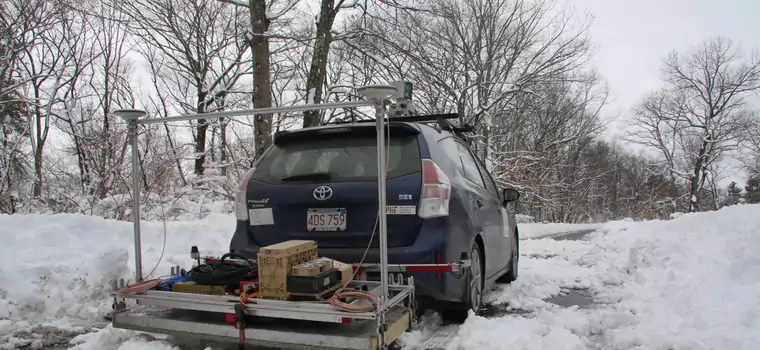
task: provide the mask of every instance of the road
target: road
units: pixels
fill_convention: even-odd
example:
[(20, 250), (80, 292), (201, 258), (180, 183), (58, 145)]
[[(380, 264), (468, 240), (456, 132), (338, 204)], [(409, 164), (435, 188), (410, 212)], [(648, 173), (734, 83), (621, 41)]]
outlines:
[[(565, 307), (575, 306), (576, 305), (580, 307), (586, 307), (593, 304), (593, 298), (585, 290), (579, 289), (568, 289), (566, 295), (562, 295), (550, 298), (546, 301)], [(594, 229), (587, 229), (585, 230), (581, 230), (554, 235), (548, 237), (556, 240), (582, 240), (587, 235), (595, 231)]]
[[(457, 334), (460, 326), (456, 323), (442, 326), (438, 329), (422, 344), (421, 349), (430, 350), (441, 350), (446, 348)], [(566, 294), (553, 297), (545, 300), (563, 307), (579, 306), (580, 307), (590, 307), (594, 302), (592, 297), (586, 290), (580, 289), (565, 289)], [(594, 229), (581, 230), (546, 236), (531, 238), (532, 239), (550, 238), (556, 240), (582, 240), (587, 235), (595, 231)], [(510, 314), (519, 314), (521, 311), (508, 310), (502, 305), (485, 305), (483, 310), (480, 315), (487, 318), (504, 316)], [(487, 301), (490, 296), (488, 292), (484, 297)]]

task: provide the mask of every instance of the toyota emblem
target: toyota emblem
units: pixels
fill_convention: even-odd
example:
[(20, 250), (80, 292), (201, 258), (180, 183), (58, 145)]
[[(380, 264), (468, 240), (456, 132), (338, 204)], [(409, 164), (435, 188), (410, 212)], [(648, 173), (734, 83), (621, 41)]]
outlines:
[(319, 186), (313, 191), (313, 195), (315, 199), (320, 200), (326, 200), (332, 197), (333, 193), (333, 190), (328, 186)]

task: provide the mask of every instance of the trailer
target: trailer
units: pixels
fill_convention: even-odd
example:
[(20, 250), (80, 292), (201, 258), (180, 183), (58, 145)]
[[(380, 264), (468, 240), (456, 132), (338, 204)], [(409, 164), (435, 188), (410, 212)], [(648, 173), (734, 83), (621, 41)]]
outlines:
[[(469, 274), (470, 262), (465, 257), (454, 264), (388, 265), (386, 210), (379, 210), (377, 229), (380, 251), (378, 264), (357, 264), (353, 266), (355, 277), (344, 288), (362, 291), (372, 298), (344, 298), (347, 307), (338, 308), (326, 300), (304, 301), (275, 300), (228, 295), (208, 295), (146, 289), (126, 292), (123, 283), (112, 292), (114, 309), (111, 317), (114, 328), (118, 328), (226, 343), (238, 343), (241, 349), (248, 345), (282, 348), (337, 349), (386, 349), (405, 332), (415, 327), (417, 307), (413, 277), (404, 277), (404, 272), (449, 272), (457, 274)], [(398, 82), (393, 85), (372, 85), (356, 89), (365, 100), (350, 102), (328, 103), (184, 115), (157, 119), (145, 119), (143, 110), (120, 110), (112, 112), (127, 122), (132, 154), (135, 270), (135, 281), (143, 281), (140, 227), (139, 188), (140, 169), (138, 157), (137, 127), (141, 125), (179, 121), (340, 108), (374, 107), (377, 132), (378, 188), (378, 208), (386, 208), (386, 175), (384, 171), (386, 154), (385, 143), (386, 108), (393, 105), (391, 97), (398, 101), (407, 101), (410, 96), (405, 82)], [(379, 281), (367, 280), (367, 272), (379, 271)]]

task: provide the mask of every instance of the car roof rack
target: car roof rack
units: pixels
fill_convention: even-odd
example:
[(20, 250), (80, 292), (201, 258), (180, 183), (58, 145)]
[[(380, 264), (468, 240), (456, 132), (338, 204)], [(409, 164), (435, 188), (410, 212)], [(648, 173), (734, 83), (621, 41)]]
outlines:
[(387, 119), (390, 121), (401, 121), (422, 123), (435, 122), (439, 130), (446, 130), (451, 132), (458, 137), (469, 144), (471, 143), (470, 138), (464, 133), (469, 133), (474, 131), (474, 128), (470, 125), (466, 124), (461, 126), (451, 123), (450, 119), (458, 119), (459, 117), (458, 113), (447, 113), (443, 114), (418, 115), (398, 117), (391, 117)]
[[(385, 118), (389, 122), (400, 122), (423, 123), (435, 123), (435, 124), (439, 130), (446, 130), (451, 132), (459, 138), (470, 144), (472, 140), (464, 133), (469, 133), (474, 131), (474, 128), (470, 125), (466, 124), (462, 126), (456, 125), (449, 120), (454, 119), (458, 119), (459, 115), (456, 113), (443, 113), (441, 114), (418, 115), (404, 116), (390, 116)], [(344, 124), (365, 123), (374, 122), (374, 119), (369, 119), (359, 120), (350, 117), (346, 117), (326, 124), (327, 125)]]

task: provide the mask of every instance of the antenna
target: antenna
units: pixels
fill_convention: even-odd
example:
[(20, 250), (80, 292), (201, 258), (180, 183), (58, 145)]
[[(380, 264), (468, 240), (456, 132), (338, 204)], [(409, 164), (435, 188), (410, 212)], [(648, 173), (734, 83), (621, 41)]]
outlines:
[(367, 85), (369, 86), (364, 86), (356, 90), (358, 93), (369, 100), (376, 102), (381, 102), (391, 96), (397, 91), (396, 87), (389, 85)]
[(391, 104), (389, 113), (391, 116), (402, 117), (417, 115), (415, 106), (412, 100), (413, 96), (413, 84), (408, 81), (396, 81), (391, 83), (392, 86), (396, 87), (397, 91), (392, 97), (395, 99), (395, 103)]

